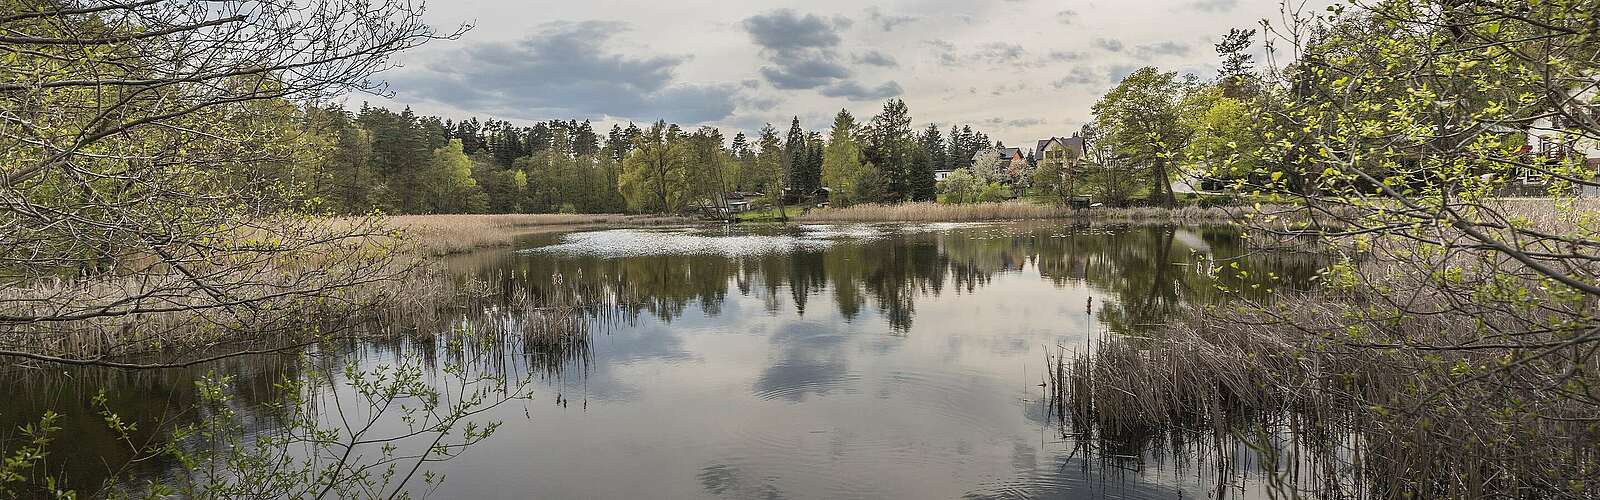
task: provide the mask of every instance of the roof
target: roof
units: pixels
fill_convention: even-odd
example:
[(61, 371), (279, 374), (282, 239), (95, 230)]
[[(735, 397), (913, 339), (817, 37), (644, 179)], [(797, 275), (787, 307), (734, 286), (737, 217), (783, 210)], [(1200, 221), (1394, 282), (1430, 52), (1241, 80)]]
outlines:
[(1069, 149), (1074, 149), (1080, 152), (1086, 151), (1084, 141), (1081, 136), (1074, 135), (1074, 136), (1065, 138), (1059, 137), (1052, 137), (1048, 139), (1038, 141), (1036, 152), (1036, 157), (1043, 158), (1046, 150), (1051, 142), (1058, 141), (1062, 147)]
[(1005, 160), (1009, 160), (1021, 158), (1024, 156), (1020, 148), (985, 148), (977, 151), (974, 155), (973, 160), (975, 161), (984, 154), (994, 152), (1000, 154), (1001, 158)]

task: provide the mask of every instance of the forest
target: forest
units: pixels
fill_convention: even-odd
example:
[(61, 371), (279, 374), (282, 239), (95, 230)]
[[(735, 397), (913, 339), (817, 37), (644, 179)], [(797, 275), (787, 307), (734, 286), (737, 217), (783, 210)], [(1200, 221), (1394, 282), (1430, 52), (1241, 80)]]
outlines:
[(303, 148), (284, 161), (265, 164), (247, 177), (252, 184), (292, 194), (287, 202), (311, 211), (357, 214), (378, 210), (392, 214), (493, 213), (679, 213), (727, 192), (812, 193), (824, 185), (834, 187), (837, 203), (923, 201), (935, 199), (934, 171), (967, 167), (978, 150), (995, 146), (985, 134), (965, 125), (943, 131), (936, 124), (914, 131), (908, 107), (899, 99), (885, 103), (882, 113), (862, 123), (843, 109), (826, 132), (804, 130), (796, 117), (784, 133), (769, 124), (752, 137), (740, 131), (730, 138), (714, 127), (704, 126), (691, 130), (669, 123), (615, 125), (602, 135), (589, 121), (553, 120), (523, 127), (497, 119), (455, 121), (365, 105), (353, 113), (336, 105), (280, 108), (286, 142)]

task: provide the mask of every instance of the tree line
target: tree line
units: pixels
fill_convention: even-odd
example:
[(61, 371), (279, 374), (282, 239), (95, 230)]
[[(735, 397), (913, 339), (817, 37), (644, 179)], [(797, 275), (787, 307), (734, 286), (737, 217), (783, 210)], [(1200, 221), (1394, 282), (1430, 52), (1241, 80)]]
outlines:
[(795, 117), (784, 132), (769, 123), (751, 137), (740, 131), (730, 138), (713, 126), (689, 130), (670, 122), (616, 124), (602, 135), (590, 121), (553, 120), (522, 127), (503, 120), (453, 120), (366, 105), (352, 112), (338, 105), (310, 105), (299, 111), (291, 106), (277, 117), (301, 128), (294, 142), (304, 151), (289, 161), (261, 164), (243, 180), (286, 194), (286, 203), (312, 211), (359, 214), (376, 210), (397, 214), (456, 213), (679, 213), (722, 204), (727, 193), (761, 193), (765, 202), (780, 205), (787, 200), (809, 199), (823, 187), (830, 187), (832, 203), (925, 201), (935, 199), (934, 171), (967, 167), (978, 150), (994, 147), (987, 135), (968, 126), (913, 128), (908, 105), (897, 99), (886, 102), (879, 114), (863, 122), (842, 109), (827, 132), (806, 130)]

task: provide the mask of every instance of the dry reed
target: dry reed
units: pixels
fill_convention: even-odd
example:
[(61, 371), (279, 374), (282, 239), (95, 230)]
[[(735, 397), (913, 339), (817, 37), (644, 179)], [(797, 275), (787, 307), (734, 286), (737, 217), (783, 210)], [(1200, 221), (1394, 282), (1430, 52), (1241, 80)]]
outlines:
[[(1221, 443), (1244, 438), (1271, 460), (1269, 480), (1285, 494), (1323, 498), (1478, 497), (1561, 497), (1600, 489), (1600, 429), (1595, 426), (1594, 406), (1556, 386), (1581, 382), (1570, 374), (1600, 373), (1600, 356), (1578, 355), (1523, 360), (1532, 349), (1414, 349), (1388, 346), (1463, 346), (1483, 339), (1481, 325), (1497, 319), (1445, 313), (1395, 319), (1384, 330), (1357, 319), (1386, 299), (1375, 292), (1324, 291), (1280, 297), (1270, 303), (1191, 310), (1149, 337), (1110, 336), (1088, 349), (1049, 359), (1051, 408), (1063, 418), (1064, 428), (1081, 437), (1097, 432), (1123, 443), (1176, 441), (1179, 434)], [(1417, 277), (1388, 273), (1375, 261), (1365, 275), (1386, 277), (1372, 289), (1410, 289)], [(1448, 298), (1423, 296), (1408, 307), (1446, 311)], [(1293, 451), (1284, 451), (1283, 435), (1293, 434)]]
[(1078, 219), (1109, 222), (1181, 222), (1192, 223), (1225, 222), (1241, 218), (1246, 210), (1238, 207), (1209, 207), (1187, 206), (1175, 208), (1142, 207), (1124, 208), (1107, 208), (1101, 207), (1077, 209), (1042, 204), (1021, 200), (1002, 202), (967, 204), (943, 204), (927, 202), (888, 205), (868, 204), (814, 210), (797, 218), (801, 222), (951, 222), (1044, 219)]
[(566, 230), (591, 226), (628, 227), (690, 224), (694, 220), (671, 216), (600, 214), (498, 214), (494, 215), (416, 215), (394, 216), (386, 219), (390, 227), (403, 231), (420, 255), (439, 256), (510, 245), (520, 236), (543, 231)]
[[(178, 286), (192, 279), (187, 274), (159, 267), (133, 275), (75, 276), (37, 280), (0, 288), (0, 303), (12, 306), (5, 313), (23, 317), (87, 311), (87, 319), (0, 324), (0, 350), (46, 358), (128, 364), (187, 362), (236, 345), (250, 350), (298, 344), (334, 336), (378, 337), (422, 330), (448, 329), (466, 305), (483, 303), (471, 298), (472, 284), (462, 283), (429, 257), (512, 243), (518, 236), (542, 230), (560, 230), (596, 225), (632, 226), (681, 223), (687, 220), (674, 217), (602, 215), (439, 215), (362, 219), (308, 220), (307, 234), (359, 232), (366, 236), (347, 238), (327, 237), (328, 242), (297, 252), (267, 253), (254, 261), (196, 264), (187, 271), (205, 273), (210, 280), (230, 284), (229, 295), (261, 298), (247, 304), (229, 305), (204, 288)], [(551, 305), (513, 324), (500, 325), (536, 332), (562, 322), (558, 310), (570, 301), (555, 296)], [(237, 244), (272, 240), (270, 231), (250, 229), (233, 232)], [(94, 314), (125, 309), (133, 313)], [(532, 303), (526, 296), (519, 302), (525, 307)]]

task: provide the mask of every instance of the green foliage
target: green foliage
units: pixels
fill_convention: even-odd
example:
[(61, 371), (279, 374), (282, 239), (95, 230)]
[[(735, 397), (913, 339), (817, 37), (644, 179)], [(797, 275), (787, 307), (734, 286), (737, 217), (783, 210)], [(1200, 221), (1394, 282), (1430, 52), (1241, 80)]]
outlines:
[[(1121, 184), (1122, 179), (1105, 169), (1122, 170), (1130, 174), (1135, 170), (1144, 170), (1142, 177), (1148, 181), (1150, 193), (1164, 204), (1173, 205), (1177, 202), (1172, 189), (1172, 177), (1177, 174), (1177, 156), (1188, 142), (1192, 132), (1182, 124), (1184, 95), (1196, 82), (1179, 78), (1176, 72), (1161, 72), (1151, 66), (1133, 72), (1093, 106), (1096, 124), (1105, 134), (1102, 140), (1116, 154), (1112, 164), (1098, 166), (1102, 171), (1097, 179)], [(1129, 190), (1122, 186), (1103, 186), (1103, 191), (1124, 199)]]
[[(165, 430), (169, 437), (148, 446), (134, 436), (142, 422), (130, 422), (112, 410), (103, 391), (92, 399), (102, 423), (133, 454), (130, 463), (159, 459), (177, 464), (178, 472), (161, 480), (145, 482), (138, 491), (125, 491), (123, 485), (134, 484), (122, 469), (98, 492), (60, 491), (52, 477), (34, 477), (32, 470), (47, 459), (47, 450), (62, 416), (48, 411), (37, 424), (20, 429), (25, 441), (0, 464), (0, 493), (9, 496), (46, 494), (59, 498), (75, 498), (81, 493), (117, 497), (137, 495), (153, 498), (176, 497), (204, 499), (241, 498), (410, 498), (410, 492), (436, 489), (444, 477), (425, 469), (425, 464), (450, 459), (494, 435), (500, 423), (475, 421), (474, 416), (508, 401), (526, 398), (531, 379), (511, 379), (453, 362), (443, 364), (430, 373), (420, 359), (408, 357), (364, 369), (351, 362), (336, 376), (317, 371), (309, 359), (302, 360), (301, 375), (281, 379), (271, 387), (271, 396), (259, 407), (247, 406), (234, 396), (239, 384), (230, 376), (207, 375), (196, 381), (196, 421)], [(318, 401), (331, 387), (340, 406), (340, 418), (329, 419)], [(271, 432), (252, 432), (247, 423), (264, 417), (274, 423)], [(446, 348), (458, 351), (465, 345), (454, 341)]]
[(886, 182), (884, 197), (873, 201), (883, 202), (922, 201), (930, 200), (934, 196), (932, 173), (928, 171), (926, 180), (918, 177), (923, 169), (917, 166), (917, 153), (922, 150), (914, 135), (908, 108), (902, 100), (895, 99), (886, 102), (881, 113), (872, 119), (864, 135), (863, 157), (867, 163), (873, 164)]
[(938, 187), (942, 202), (953, 204), (962, 204), (976, 201), (981, 191), (986, 184), (973, 175), (967, 168), (953, 170), (943, 181), (938, 182)]
[(863, 162), (861, 148), (856, 138), (857, 126), (853, 116), (847, 110), (841, 110), (835, 119), (824, 154), (822, 169), (822, 179), (824, 185), (833, 189), (830, 202), (836, 206), (847, 206), (862, 200), (871, 200), (863, 190), (862, 185), (871, 168)]
[(33, 485), (28, 484), (35, 474), (35, 468), (45, 463), (48, 448), (53, 439), (53, 435), (60, 431), (60, 415), (52, 411), (46, 411), (36, 424), (29, 424), (18, 429), (22, 441), (10, 454), (0, 458), (0, 495), (17, 498), (25, 494), (42, 494), (57, 498), (75, 498), (71, 492), (59, 490), (56, 485), (54, 477), (44, 476), (43, 484)]
[(1220, 84), (1196, 88), (1184, 98), (1180, 126), (1189, 130), (1193, 135), (1184, 150), (1185, 168), (1193, 175), (1225, 182), (1250, 175), (1262, 166), (1259, 152), (1266, 146), (1255, 124), (1261, 111), (1253, 100), (1249, 101), (1228, 97)]
[(690, 201), (691, 183), (686, 147), (681, 132), (659, 120), (637, 140), (633, 151), (625, 160), (619, 186), (630, 210), (663, 213), (675, 213), (684, 210)]
[(938, 183), (940, 202), (951, 204), (994, 202), (1004, 201), (1012, 198), (1012, 193), (1009, 187), (1001, 183), (984, 181), (971, 173), (968, 169), (963, 168), (954, 170), (942, 181)]
[(427, 177), (431, 179), (430, 183), (432, 200), (430, 205), (443, 212), (460, 213), (480, 213), (488, 209), (488, 201), (473, 175), (473, 161), (464, 153), (461, 139), (451, 139), (445, 146), (435, 149), (431, 160), (428, 165)]

